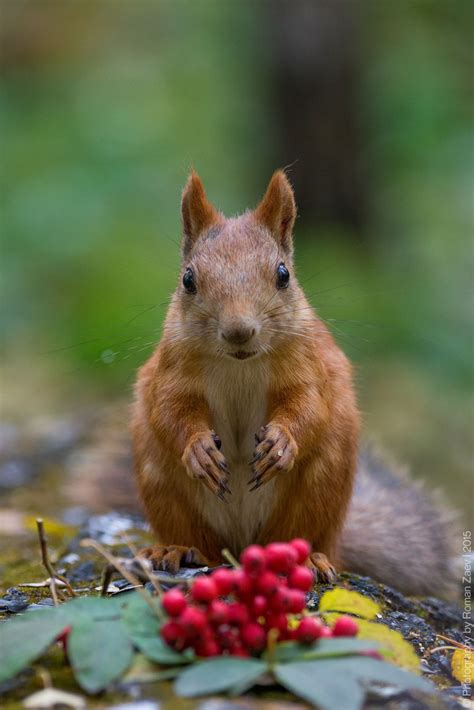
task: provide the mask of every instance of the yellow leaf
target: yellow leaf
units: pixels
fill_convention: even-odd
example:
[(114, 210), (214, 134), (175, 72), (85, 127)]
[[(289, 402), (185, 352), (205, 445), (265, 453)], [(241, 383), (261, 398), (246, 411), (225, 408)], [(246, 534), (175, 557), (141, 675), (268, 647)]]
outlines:
[[(74, 535), (78, 530), (72, 526), (71, 526), (51, 518), (43, 518), (44, 528), (47, 538), (59, 538), (61, 539), (65, 537)], [(25, 525), (28, 530), (36, 532), (37, 528), (36, 517), (32, 516), (26, 516), (25, 521)]]
[(420, 663), (419, 659), (410, 643), (404, 639), (400, 632), (394, 630), (380, 623), (363, 620), (358, 620), (359, 630), (356, 638), (373, 640), (380, 643), (380, 650), (387, 660), (401, 667), (416, 673), (420, 673)]
[(372, 619), (381, 612), (380, 606), (372, 600), (355, 591), (351, 591), (346, 589), (337, 588), (332, 590), (325, 592), (321, 599), (319, 609), (320, 612), (336, 612), (353, 614), (364, 619)]
[(451, 662), (452, 672), (453, 675), (461, 684), (472, 685), (474, 681), (474, 668), (473, 664), (474, 660), (473, 656), (473, 652), (468, 649), (457, 649), (453, 654)]

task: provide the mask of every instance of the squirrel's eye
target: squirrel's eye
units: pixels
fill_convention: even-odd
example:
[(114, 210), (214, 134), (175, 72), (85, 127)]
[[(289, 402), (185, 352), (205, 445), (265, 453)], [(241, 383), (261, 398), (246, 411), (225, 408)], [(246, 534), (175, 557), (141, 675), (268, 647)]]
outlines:
[(194, 274), (191, 268), (188, 267), (185, 271), (183, 277), (182, 282), (185, 289), (188, 293), (192, 294), (196, 293), (196, 287), (194, 278)]
[(287, 288), (289, 281), (290, 276), (289, 272), (284, 263), (280, 263), (277, 270), (277, 288), (282, 289)]

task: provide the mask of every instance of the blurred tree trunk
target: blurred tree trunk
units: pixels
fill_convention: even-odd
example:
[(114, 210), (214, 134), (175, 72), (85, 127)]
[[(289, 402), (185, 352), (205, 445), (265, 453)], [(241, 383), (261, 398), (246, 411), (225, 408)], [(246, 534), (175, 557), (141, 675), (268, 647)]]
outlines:
[(277, 134), (277, 163), (283, 166), (291, 165), (290, 177), (296, 189), (299, 208), (304, 220), (314, 223), (337, 223), (356, 230), (364, 224), (366, 213), (366, 187), (360, 174), (361, 140), (358, 118), (359, 52), (358, 21), (358, 4), (352, 0), (270, 0), (265, 4), (271, 66), (270, 80), (273, 84), (274, 110)]

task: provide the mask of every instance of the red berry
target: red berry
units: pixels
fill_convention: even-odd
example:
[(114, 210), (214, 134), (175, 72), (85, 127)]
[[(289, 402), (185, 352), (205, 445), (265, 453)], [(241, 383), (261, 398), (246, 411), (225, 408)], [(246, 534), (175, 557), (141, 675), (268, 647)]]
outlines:
[(56, 637), (56, 641), (61, 644), (65, 653), (67, 654), (68, 648), (68, 637), (72, 627), (73, 626), (69, 625)]
[(289, 612), (293, 614), (297, 614), (301, 613), (306, 606), (305, 592), (297, 589), (290, 589), (289, 592), (290, 603)]
[(292, 595), (293, 591), (284, 586), (280, 586), (277, 590), (275, 594), (269, 599), (269, 606), (273, 612), (288, 612), (291, 610), (292, 602)]
[(281, 633), (288, 631), (288, 621), (287, 617), (285, 613), (274, 613), (268, 615), (266, 621), (266, 625), (267, 629), (277, 629)]
[(191, 596), (194, 601), (206, 604), (210, 603), (218, 594), (216, 585), (211, 577), (201, 576), (196, 578), (191, 587)]
[(234, 571), (233, 580), (233, 589), (236, 596), (240, 599), (245, 599), (251, 596), (253, 589), (253, 581), (247, 572), (243, 569), (239, 569)]
[(332, 638), (333, 636), (332, 630), (328, 627), (324, 625), (321, 627), (320, 638)]
[(210, 657), (219, 655), (221, 650), (217, 642), (213, 639), (209, 639), (202, 642), (198, 643), (195, 647), (196, 654), (201, 657)]
[(186, 632), (181, 625), (174, 621), (167, 621), (161, 628), (161, 636), (167, 644), (177, 650), (181, 650), (185, 647), (187, 638)]
[(297, 561), (300, 565), (305, 563), (311, 551), (311, 547), (309, 543), (305, 539), (301, 538), (296, 538), (292, 540), (289, 543), (296, 552), (297, 554)]
[(240, 560), (244, 569), (248, 574), (255, 575), (261, 573), (265, 567), (265, 550), (259, 545), (251, 545), (245, 549), (241, 555)]
[(228, 624), (232, 626), (242, 626), (249, 621), (249, 613), (246, 606), (244, 604), (237, 602), (228, 605)]
[(215, 571), (211, 576), (211, 578), (216, 585), (217, 591), (220, 596), (226, 596), (230, 594), (233, 588), (233, 584), (234, 574), (233, 570), (225, 568), (220, 568)]
[(296, 638), (299, 642), (308, 644), (313, 642), (320, 638), (323, 626), (318, 620), (308, 616), (302, 619), (297, 629)]
[(261, 594), (267, 597), (271, 597), (272, 595), (276, 593), (279, 588), (280, 584), (278, 577), (274, 573), (269, 571), (264, 571), (256, 580), (256, 590)]
[(251, 601), (250, 605), (251, 611), (254, 616), (258, 617), (264, 615), (266, 611), (268, 606), (268, 602), (266, 597), (262, 595), (256, 595)]
[(340, 616), (336, 621), (332, 629), (333, 636), (355, 636), (358, 632), (358, 625), (354, 619), (348, 616)]
[(257, 652), (261, 651), (265, 647), (266, 641), (266, 637), (265, 630), (258, 623), (250, 622), (243, 627), (241, 633), (242, 642), (250, 651)]
[(222, 649), (228, 650), (234, 647), (238, 640), (238, 633), (236, 629), (232, 629), (228, 627), (221, 627), (216, 633), (218, 642)]
[(228, 615), (228, 611), (229, 605), (218, 599), (214, 599), (210, 604), (207, 611), (207, 618), (213, 625), (218, 626), (227, 623), (229, 614)]
[(289, 573), (297, 563), (298, 557), (296, 550), (289, 543), (270, 543), (265, 550), (266, 561), (269, 568), (275, 572), (283, 574)]
[(288, 579), (288, 584), (291, 588), (296, 589), (302, 590), (304, 592), (308, 592), (312, 587), (314, 583), (314, 576), (312, 571), (308, 567), (300, 566), (296, 566), (291, 572)]
[(207, 621), (204, 612), (194, 607), (188, 607), (183, 612), (179, 618), (180, 624), (187, 634), (188, 638), (193, 638), (199, 636), (203, 632), (207, 625)]
[(187, 602), (184, 593), (178, 589), (172, 589), (163, 594), (162, 603), (163, 607), (167, 614), (172, 617), (177, 617), (183, 612), (187, 605)]

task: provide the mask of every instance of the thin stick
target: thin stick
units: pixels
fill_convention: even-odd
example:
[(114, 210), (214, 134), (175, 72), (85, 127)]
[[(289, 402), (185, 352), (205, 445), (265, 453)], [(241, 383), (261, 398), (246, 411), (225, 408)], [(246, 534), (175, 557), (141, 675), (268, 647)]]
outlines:
[(104, 597), (106, 596), (110, 583), (114, 573), (116, 570), (115, 566), (109, 563), (104, 568), (102, 573), (101, 584), (101, 596)]
[(465, 644), (455, 641), (455, 640), (440, 634), (436, 634), (437, 637), (447, 642), (451, 645), (464, 650), (471, 650), (470, 647)]
[[(455, 651), (460, 649), (459, 648), (458, 646), (448, 645), (444, 645), (446, 646), (439, 646), (429, 650), (429, 654), (432, 654), (438, 651), (453, 650)], [(468, 650), (467, 646), (465, 650)]]
[(40, 667), (37, 672), (43, 684), (44, 689), (50, 689), (53, 687), (52, 682), (51, 676), (49, 672), (46, 668), (42, 667)]
[(152, 610), (161, 620), (163, 617), (161, 611), (154, 602), (153, 598), (143, 588), (136, 576), (129, 572), (120, 561), (106, 550), (101, 544), (94, 540), (89, 538), (81, 540), (81, 547), (92, 547), (98, 551), (109, 563), (111, 565), (117, 569), (129, 583), (137, 587), (137, 591)]
[(126, 533), (125, 531), (123, 534), (123, 538), (125, 542), (131, 551), (134, 556), (134, 561), (139, 564), (145, 576), (152, 585), (158, 596), (161, 599), (163, 595), (163, 591), (157, 579), (149, 571), (146, 566), (145, 561), (139, 554), (137, 549)]
[(59, 594), (56, 582), (57, 579), (63, 582), (68, 592), (72, 597), (76, 596), (68, 580), (63, 576), (56, 572), (49, 558), (46, 535), (45, 533), (43, 520), (37, 517), (36, 521), (43, 565), (51, 578), (49, 582), (54, 605), (57, 606), (62, 595)]
[(222, 555), (234, 568), (239, 569), (241, 566), (239, 562), (227, 548), (226, 548), (222, 550)]

